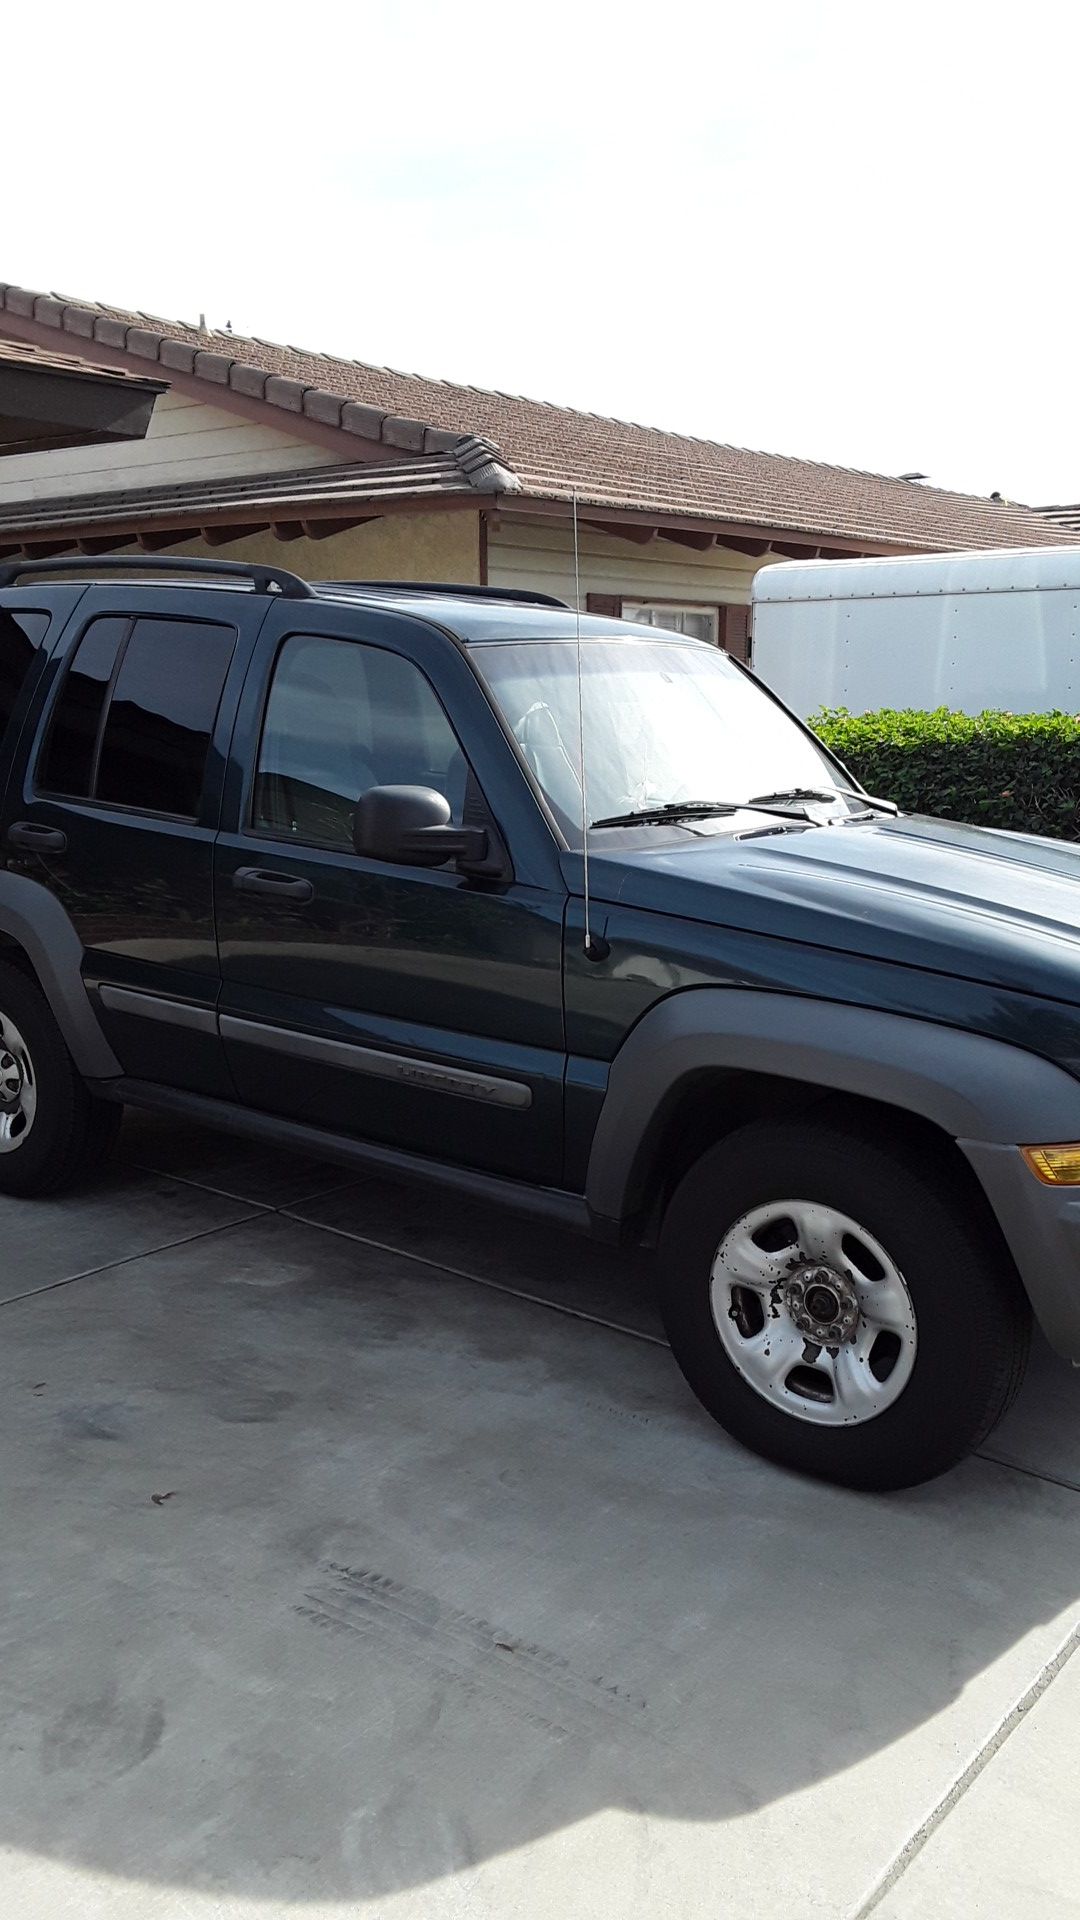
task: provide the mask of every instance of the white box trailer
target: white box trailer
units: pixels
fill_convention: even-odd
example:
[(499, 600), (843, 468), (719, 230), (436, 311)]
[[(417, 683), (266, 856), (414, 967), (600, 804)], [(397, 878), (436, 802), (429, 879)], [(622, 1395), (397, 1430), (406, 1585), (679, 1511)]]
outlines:
[(951, 709), (972, 714), (991, 708), (1015, 712), (1080, 711), (1080, 545), (906, 557), (784, 563), (761, 568), (753, 582), (752, 664), (761, 678), (804, 719), (823, 707), (845, 707), (856, 713), (884, 708)]

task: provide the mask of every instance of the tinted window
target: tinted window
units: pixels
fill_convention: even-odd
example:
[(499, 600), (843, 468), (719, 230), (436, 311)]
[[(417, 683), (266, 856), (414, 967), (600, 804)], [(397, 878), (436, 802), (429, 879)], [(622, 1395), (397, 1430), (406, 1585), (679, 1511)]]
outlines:
[(253, 809), (254, 825), (311, 844), (351, 850), (353, 813), (357, 799), (372, 786), (398, 783), (430, 786), (448, 798), (455, 821), (461, 821), (467, 774), (467, 765), (449, 721), (425, 677), (410, 661), (379, 648), (311, 636), (294, 636), (285, 642), (278, 657), (266, 713)]
[(105, 721), (95, 793), (100, 801), (189, 817), (197, 814), (209, 744), (236, 637), (232, 628), (201, 623), (140, 618), (124, 650)]
[(40, 784), (49, 791), (87, 798), (92, 792), (95, 753), (108, 685), (122, 644), (131, 626), (130, 619), (109, 617), (93, 621), (84, 632), (75, 653), (49, 730), (40, 775)]
[(156, 812), (192, 817), (197, 814), (209, 742), (235, 642), (234, 629), (207, 623), (148, 618), (134, 620), (108, 617), (91, 623), (82, 638), (68, 674), (47, 741), (41, 783), (48, 790)]
[(48, 630), (50, 616), (43, 612), (16, 612), (0, 607), (0, 740), (4, 735), (31, 663)]

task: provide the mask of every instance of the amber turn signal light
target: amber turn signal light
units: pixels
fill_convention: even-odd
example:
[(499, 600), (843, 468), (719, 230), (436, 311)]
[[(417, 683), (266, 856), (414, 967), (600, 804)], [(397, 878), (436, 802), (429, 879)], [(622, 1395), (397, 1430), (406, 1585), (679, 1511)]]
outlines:
[(1080, 1186), (1080, 1142), (1056, 1145), (1020, 1148), (1024, 1159), (1038, 1179), (1048, 1185)]

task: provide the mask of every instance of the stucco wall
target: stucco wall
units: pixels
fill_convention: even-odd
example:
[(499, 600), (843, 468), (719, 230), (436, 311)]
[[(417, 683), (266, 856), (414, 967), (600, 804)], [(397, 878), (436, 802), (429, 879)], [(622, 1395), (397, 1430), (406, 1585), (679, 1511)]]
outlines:
[(377, 579), (428, 580), (467, 584), (479, 584), (479, 525), (476, 511), (458, 510), (438, 513), (403, 514), (369, 522), (325, 539), (281, 541), (267, 531), (213, 549), (200, 539), (169, 549), (164, 558), (175, 554), (277, 565), (312, 579)]

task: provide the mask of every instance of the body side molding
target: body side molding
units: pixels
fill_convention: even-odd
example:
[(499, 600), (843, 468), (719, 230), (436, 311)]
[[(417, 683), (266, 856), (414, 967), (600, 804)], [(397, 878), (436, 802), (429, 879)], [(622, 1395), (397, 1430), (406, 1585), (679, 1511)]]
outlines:
[(322, 1062), (354, 1072), (472, 1099), (514, 1110), (528, 1109), (532, 1103), (532, 1090), (524, 1083), (415, 1056), (394, 1053), (362, 1044), (275, 1026), (224, 1012), (220, 1017), (220, 1030), (223, 1041), (252, 1046), (289, 1057)]
[(89, 982), (96, 990), (103, 1005), (112, 1011), (144, 1018), (202, 1033), (217, 1034), (217, 1015), (213, 1009), (178, 999), (171, 999), (138, 989), (133, 989), (107, 983)]

